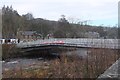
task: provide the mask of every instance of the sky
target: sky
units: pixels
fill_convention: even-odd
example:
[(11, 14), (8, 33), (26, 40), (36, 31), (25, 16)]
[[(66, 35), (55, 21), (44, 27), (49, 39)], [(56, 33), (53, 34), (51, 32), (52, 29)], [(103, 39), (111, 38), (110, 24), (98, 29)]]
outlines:
[(4, 7), (3, 6), (3, 5), (10, 6), (12, 5), (13, 9), (18, 11), (18, 12), (20, 15), (28, 13), (32, 13), (35, 18), (42, 18), (50, 20), (54, 20), (56, 21), (62, 16), (60, 15), (65, 15), (68, 20), (71, 21), (73, 21), (72, 20), (77, 22), (78, 21), (83, 21), (88, 20), (90, 25), (97, 25), (112, 26), (116, 26), (114, 25), (118, 24), (118, 4), (119, 0), (1, 0), (0, 3), (0, 8)]

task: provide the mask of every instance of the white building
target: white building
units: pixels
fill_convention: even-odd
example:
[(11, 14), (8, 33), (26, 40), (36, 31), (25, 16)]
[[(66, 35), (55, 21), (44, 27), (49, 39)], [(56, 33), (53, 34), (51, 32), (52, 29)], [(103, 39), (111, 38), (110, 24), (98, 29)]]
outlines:
[(97, 32), (86, 32), (85, 35), (86, 38), (99, 38), (100, 36), (101, 35)]
[(0, 39), (0, 44), (17, 44), (18, 43), (18, 39)]
[(0, 39), (0, 44), (5, 44), (5, 39)]

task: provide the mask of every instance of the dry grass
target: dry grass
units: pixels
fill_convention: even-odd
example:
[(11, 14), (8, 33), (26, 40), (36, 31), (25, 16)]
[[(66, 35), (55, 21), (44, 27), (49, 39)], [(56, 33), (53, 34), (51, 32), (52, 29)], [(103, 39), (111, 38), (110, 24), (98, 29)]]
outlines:
[(108, 50), (102, 49), (91, 49), (86, 59), (83, 59), (77, 56), (78, 55), (74, 55), (71, 57), (69, 57), (65, 55), (62, 55), (62, 56), (61, 60), (57, 59), (56, 61), (52, 62), (51, 67), (52, 67), (51, 70), (51, 72), (54, 74), (50, 77), (61, 77), (76, 78), (96, 78), (102, 73), (115, 62), (118, 58), (117, 50), (115, 51), (116, 50), (112, 50), (106, 49)]
[(89, 49), (90, 52), (88, 52), (87, 58), (81, 58), (76, 55), (74, 55), (74, 52), (72, 56), (68, 56), (64, 54), (61, 54), (61, 58), (59, 59), (57, 59), (49, 61), (49, 63), (44, 63), (42, 67), (41, 65), (39, 69), (30, 69), (24, 70), (26, 69), (17, 68), (13, 70), (3, 71), (3, 77), (6, 78), (6, 77), (8, 78), (12, 77), (13, 78), (96, 78), (101, 74), (109, 67), (118, 59), (118, 50), (102, 49)]
[(2, 59), (4, 60), (5, 59), (9, 59), (15, 57), (20, 56), (19, 51), (19, 49), (15, 47), (17, 45), (13, 44), (2, 44)]

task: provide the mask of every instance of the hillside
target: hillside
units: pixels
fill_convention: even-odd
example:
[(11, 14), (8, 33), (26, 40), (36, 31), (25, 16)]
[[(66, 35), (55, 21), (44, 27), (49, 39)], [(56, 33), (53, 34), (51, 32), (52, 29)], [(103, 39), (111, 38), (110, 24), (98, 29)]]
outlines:
[[(17, 36), (17, 32), (20, 31), (37, 31), (37, 33), (39, 33), (45, 38), (48, 34), (52, 34), (54, 36), (52, 37), (59, 38), (91, 38), (89, 37), (96, 38), (117, 38), (118, 33), (116, 32), (118, 32), (118, 28), (116, 27), (112, 27), (96, 26), (86, 25), (82, 25), (78, 23), (70, 23), (65, 17), (61, 17), (61, 18), (57, 20), (59, 21), (53, 21), (47, 20), (40, 18), (34, 18), (32, 14), (28, 13), (24, 15), (19, 15), (19, 13), (15, 10), (11, 7), (13, 6), (8, 7), (10, 6), (5, 7), (5, 5), (2, 9), (3, 15), (2, 14), (3, 18), (2, 16), (3, 23), (2, 21), (3, 27), (3, 38), (16, 38)], [(97, 35), (97, 37), (93, 37), (95, 36)]]

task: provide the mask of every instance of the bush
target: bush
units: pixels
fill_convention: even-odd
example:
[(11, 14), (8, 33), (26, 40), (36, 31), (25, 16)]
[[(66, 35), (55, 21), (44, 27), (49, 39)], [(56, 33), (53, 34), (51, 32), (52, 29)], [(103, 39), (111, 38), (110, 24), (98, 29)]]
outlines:
[(18, 50), (15, 46), (15, 44), (3, 44), (2, 47), (2, 57), (3, 61), (5, 59), (7, 59), (19, 56), (19, 48)]

